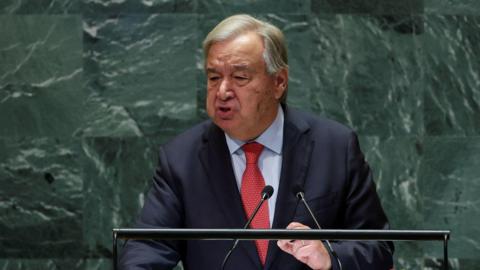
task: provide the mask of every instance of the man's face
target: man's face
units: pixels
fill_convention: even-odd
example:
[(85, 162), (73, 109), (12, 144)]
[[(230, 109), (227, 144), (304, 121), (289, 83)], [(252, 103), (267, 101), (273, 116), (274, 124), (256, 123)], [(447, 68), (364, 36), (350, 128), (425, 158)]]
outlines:
[(279, 101), (286, 88), (288, 75), (288, 70), (283, 70), (273, 75), (269, 75), (266, 70), (266, 66), (263, 56), (264, 47), (262, 39), (256, 33), (246, 33), (232, 39), (215, 43), (210, 47), (206, 61), (207, 80), (207, 98), (206, 102), (207, 112), (212, 121), (233, 138), (244, 140), (253, 139), (262, 133), (275, 119), (278, 108)]

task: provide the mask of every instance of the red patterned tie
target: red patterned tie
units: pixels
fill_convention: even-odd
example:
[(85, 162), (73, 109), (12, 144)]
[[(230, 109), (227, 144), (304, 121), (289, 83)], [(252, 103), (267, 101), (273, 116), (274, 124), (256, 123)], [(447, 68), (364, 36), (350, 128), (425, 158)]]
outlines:
[[(248, 219), (251, 216), (256, 206), (261, 198), (261, 192), (265, 186), (265, 182), (257, 163), (264, 146), (258, 143), (254, 142), (245, 144), (242, 148), (246, 157), (246, 167), (242, 177), (241, 190), (241, 194), (243, 206)], [(250, 225), (251, 229), (266, 229), (270, 228), (268, 203), (265, 201)], [(260, 259), (263, 266), (265, 263), (268, 247), (268, 240), (256, 240), (255, 242)]]

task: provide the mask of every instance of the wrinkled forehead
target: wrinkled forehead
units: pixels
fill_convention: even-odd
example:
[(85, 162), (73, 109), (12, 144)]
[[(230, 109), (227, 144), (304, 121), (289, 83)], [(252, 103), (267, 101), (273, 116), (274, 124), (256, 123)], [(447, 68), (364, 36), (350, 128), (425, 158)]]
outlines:
[(264, 51), (264, 47), (263, 40), (255, 33), (246, 33), (230, 39), (213, 43), (209, 48), (205, 64), (205, 67), (207, 71), (211, 68), (216, 66), (229, 64), (228, 65), (237, 70), (243, 70), (251, 68), (252, 65), (264, 64), (264, 59), (263, 55)]
[(238, 72), (255, 72), (256, 70), (254, 66), (249, 64), (250, 63), (229, 64), (228, 62), (223, 62), (225, 63), (213, 61), (210, 65), (207, 65), (205, 69), (207, 73), (220, 73), (225, 71)]

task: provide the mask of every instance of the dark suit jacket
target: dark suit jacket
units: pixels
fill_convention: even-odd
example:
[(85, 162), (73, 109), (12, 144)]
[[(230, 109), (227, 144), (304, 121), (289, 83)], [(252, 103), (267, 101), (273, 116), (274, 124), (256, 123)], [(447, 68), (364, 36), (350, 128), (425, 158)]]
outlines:
[[(338, 229), (388, 229), (388, 223), (378, 198), (369, 167), (360, 151), (356, 135), (349, 129), (335, 122), (285, 108), (284, 134), (282, 168), (273, 224), (273, 228), (285, 228), (291, 221), (297, 221), (315, 228), (314, 223), (293, 193), (294, 186), (299, 185), (304, 188), (306, 198), (323, 228)], [(160, 148), (158, 165), (155, 172), (153, 183), (136, 226), (147, 228), (155, 227), (176, 228), (242, 228), (246, 221), (231, 162), (230, 156), (223, 131), (210, 121), (205, 121), (182, 134)], [(219, 269), (223, 259), (233, 241), (129, 241), (124, 248), (120, 260), (121, 269), (171, 269), (181, 259), (185, 269), (193, 270)], [(393, 245), (388, 242), (345, 242), (332, 242), (333, 249), (337, 252), (345, 270), (360, 269), (389, 269), (392, 264)], [(241, 241), (229, 260), (226, 269), (262, 269), (253, 241)], [(309, 269), (290, 255), (280, 250), (275, 241), (271, 241), (264, 269), (286, 270)], [(334, 269), (338, 267), (333, 259)]]

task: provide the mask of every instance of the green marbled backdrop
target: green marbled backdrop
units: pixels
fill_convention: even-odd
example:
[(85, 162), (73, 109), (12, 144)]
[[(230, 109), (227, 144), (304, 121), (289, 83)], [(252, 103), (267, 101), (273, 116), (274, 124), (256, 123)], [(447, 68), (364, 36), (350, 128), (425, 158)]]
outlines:
[[(205, 118), (201, 42), (206, 33), (226, 15), (247, 12), (271, 21), (283, 29), (288, 39), (291, 71), (288, 104), (335, 119), (352, 127), (360, 134), (363, 149), (374, 171), (379, 193), (394, 229), (451, 229), (450, 256), (452, 269), (478, 269), (480, 246), (480, 0), (368, 0), (13, 0), (1, 0), (0, 5), (0, 269), (111, 269), (111, 228), (130, 226), (143, 201), (143, 194), (149, 187), (158, 145)], [(440, 269), (441, 243), (397, 243), (396, 269)]]

